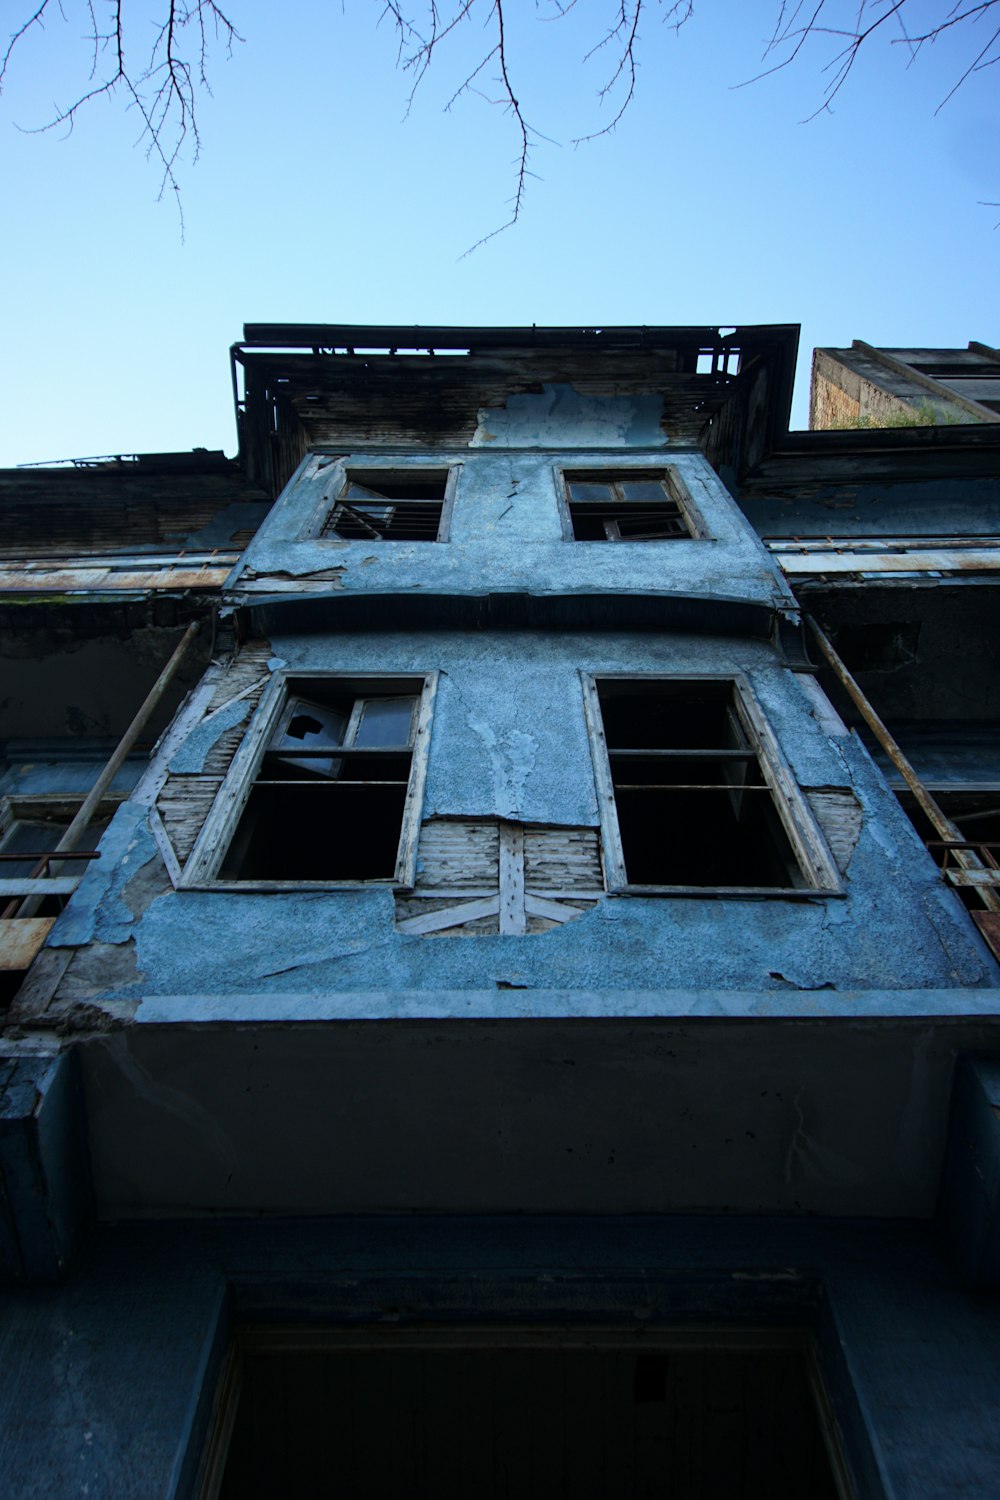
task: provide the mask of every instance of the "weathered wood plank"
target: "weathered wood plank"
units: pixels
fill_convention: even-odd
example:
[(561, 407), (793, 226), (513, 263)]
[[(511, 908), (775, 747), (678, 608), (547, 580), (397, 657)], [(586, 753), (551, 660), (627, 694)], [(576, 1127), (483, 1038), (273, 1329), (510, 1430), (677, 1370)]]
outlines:
[(56, 917), (36, 918), (16, 918), (0, 921), (0, 971), (17, 971), (29, 968), (36, 955), (42, 947), (55, 922)]
[(519, 824), (503, 820), (500, 824), (499, 837), (499, 853), (500, 933), (508, 935), (522, 935), (526, 929), (525, 896), (524, 841), (523, 830)]
[(524, 904), (526, 912), (530, 915), (545, 917), (557, 923), (561, 923), (582, 915), (585, 907), (560, 903), (552, 900), (526, 894)]
[(805, 789), (806, 796), (826, 839), (840, 872), (846, 872), (860, 835), (862, 824), (862, 810), (860, 804), (850, 789), (826, 788)]
[(0, 878), (0, 897), (7, 898), (21, 896), (62, 896), (72, 894), (78, 887), (80, 876), (70, 876), (22, 878), (10, 877)]
[(436, 911), (397, 921), (397, 929), (412, 935), (426, 934), (469, 922), (476, 919), (498, 915), (500, 907), (500, 894), (483, 899), (444, 907)]

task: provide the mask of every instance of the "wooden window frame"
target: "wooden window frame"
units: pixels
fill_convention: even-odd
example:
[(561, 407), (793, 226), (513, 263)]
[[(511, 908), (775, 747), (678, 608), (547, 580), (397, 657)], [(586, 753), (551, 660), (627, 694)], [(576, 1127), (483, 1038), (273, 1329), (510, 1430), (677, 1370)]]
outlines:
[[(846, 894), (835, 860), (748, 680), (744, 673), (581, 673), (585, 713), (591, 746), (601, 825), (601, 849), (608, 892), (638, 895), (702, 897), (805, 898), (840, 896)], [(598, 692), (599, 683), (650, 685), (679, 683), (729, 685), (734, 710), (756, 756), (760, 772), (771, 793), (773, 804), (805, 882), (804, 886), (773, 886), (642, 884), (629, 882), (617, 813), (615, 793)]]
[[(580, 545), (607, 544), (649, 546), (663, 542), (676, 543), (711, 540), (711, 536), (684, 480), (676, 465), (659, 463), (643, 466), (628, 465), (620, 468), (605, 465), (594, 468), (559, 466), (557, 470), (557, 488), (563, 539)], [(687, 528), (689, 534), (656, 538), (604, 538), (580, 539), (575, 534), (572, 507), (589, 503), (570, 500), (569, 486), (573, 482), (594, 483), (611, 485), (635, 480), (657, 480), (665, 485), (668, 499), (676, 505)], [(593, 502), (591, 509), (600, 510), (600, 502)], [(641, 502), (652, 507), (657, 502)]]
[[(278, 671), (269, 683), (193, 847), (180, 883), (181, 888), (247, 892), (385, 887), (406, 890), (414, 887), (420, 816), (425, 790), (432, 714), (438, 673), (338, 673), (307, 671)], [(290, 698), (308, 693), (308, 683), (332, 683), (359, 698), (412, 693), (418, 699), (412, 737), (410, 771), (404, 803), (394, 875), (376, 879), (294, 880), (243, 880), (219, 875), (263, 761)]]
[[(446, 475), (437, 534), (430, 543), (447, 543), (451, 538), (451, 523), (460, 463), (411, 464), (381, 458), (371, 464), (349, 458), (337, 461), (330, 472), (329, 482), (324, 485), (321, 504), (312, 518), (305, 538), (325, 544), (347, 545), (361, 542), (360, 538), (346, 538), (323, 534), (323, 529), (347, 486), (358, 473), (373, 478), (380, 475), (387, 479)], [(371, 539), (370, 545), (416, 545), (412, 540)]]

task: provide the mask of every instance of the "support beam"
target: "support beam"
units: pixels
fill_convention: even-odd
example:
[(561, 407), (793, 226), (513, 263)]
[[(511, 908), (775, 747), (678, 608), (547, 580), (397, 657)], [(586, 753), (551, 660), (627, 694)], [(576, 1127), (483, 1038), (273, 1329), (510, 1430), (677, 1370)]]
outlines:
[(91, 1191), (81, 1078), (75, 1052), (66, 1051), (55, 1054), (10, 1053), (0, 1059), (0, 1278), (20, 1282), (50, 1282), (60, 1280), (69, 1269), (85, 1229), (90, 1210)]
[(939, 1217), (954, 1260), (967, 1283), (976, 1290), (1000, 1290), (1000, 1057), (967, 1057), (959, 1061), (954, 1078), (949, 1135), (940, 1196)]
[[(163, 696), (180, 665), (199, 628), (200, 620), (192, 620), (112, 754), (81, 805), (77, 813), (57, 844), (54, 853), (73, 851), (78, 847), (81, 837), (89, 826), (101, 802)], [(31, 895), (20, 906), (16, 915), (23, 918), (35, 915), (43, 898)], [(54, 862), (50, 867), (54, 876), (58, 872), (58, 865)]]
[[(952, 853), (956, 863), (962, 870), (994, 873), (973, 850), (969, 849), (962, 831), (947, 816), (920, 780), (910, 762), (817, 622), (810, 616), (805, 617), (823, 655), (890, 760), (899, 772), (925, 815), (944, 843), (957, 846)], [(1000, 892), (988, 886), (976, 887), (984, 907), (990, 912), (1000, 912)]]

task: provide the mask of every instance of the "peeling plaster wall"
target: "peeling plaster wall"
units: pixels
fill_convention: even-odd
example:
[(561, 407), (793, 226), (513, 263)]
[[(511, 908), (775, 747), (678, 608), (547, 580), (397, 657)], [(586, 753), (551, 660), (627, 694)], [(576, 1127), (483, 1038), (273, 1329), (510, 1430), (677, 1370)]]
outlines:
[[(345, 467), (427, 467), (427, 454), (395, 456), (383, 451), (353, 454), (340, 461), (316, 456), (306, 460), (276, 505), (226, 586), (238, 597), (290, 591), (293, 580), (303, 593), (312, 586), (325, 592), (404, 595), (412, 593), (470, 595), (507, 591), (543, 594), (669, 594), (735, 598), (770, 604), (789, 604), (790, 594), (778, 569), (703, 456), (685, 452), (618, 451), (603, 449), (539, 454), (521, 450), (434, 455), (434, 466), (461, 465), (447, 543), (373, 543), (314, 536), (342, 485)], [(624, 461), (628, 467), (676, 468), (704, 524), (708, 537), (657, 543), (568, 542), (564, 540), (559, 503), (558, 467), (621, 470)]]
[[(275, 657), (293, 673), (439, 673), (423, 815), (497, 817), (571, 825), (597, 825), (598, 808), (579, 672), (676, 674), (745, 673), (801, 785), (852, 788), (863, 809), (862, 830), (850, 864), (844, 897), (797, 899), (611, 897), (563, 927), (537, 935), (438, 939), (402, 934), (394, 928), (392, 889), (255, 893), (172, 891), (160, 865), (143, 808), (132, 804), (118, 813), (103, 850), (52, 935), (53, 945), (134, 942), (137, 979), (109, 987), (106, 998), (202, 994), (212, 1014), (216, 996), (272, 993), (276, 1019), (289, 995), (297, 1018), (311, 993), (329, 1014), (329, 997), (339, 992), (456, 991), (446, 1013), (471, 1014), (458, 992), (514, 987), (605, 993), (609, 1015), (621, 990), (814, 991), (998, 985), (996, 966), (856, 737), (829, 735), (810, 696), (764, 643), (676, 635), (390, 634), (285, 637), (274, 641)], [(197, 728), (189, 738), (202, 751)]]

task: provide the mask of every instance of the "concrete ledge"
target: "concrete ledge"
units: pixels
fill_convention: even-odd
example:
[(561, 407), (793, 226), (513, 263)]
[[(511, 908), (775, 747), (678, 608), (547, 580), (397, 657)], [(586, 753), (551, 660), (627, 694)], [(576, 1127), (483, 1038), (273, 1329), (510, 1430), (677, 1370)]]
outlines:
[(134, 1018), (139, 1024), (287, 1024), (332, 1021), (523, 1019), (532, 1018), (614, 1020), (646, 1018), (748, 1018), (841, 1020), (996, 1019), (1000, 1024), (1000, 989), (842, 990), (800, 990), (790, 987), (764, 991), (731, 990), (556, 990), (500, 987), (490, 990), (376, 990), (330, 992), (268, 991), (257, 993), (147, 995), (139, 1002)]

